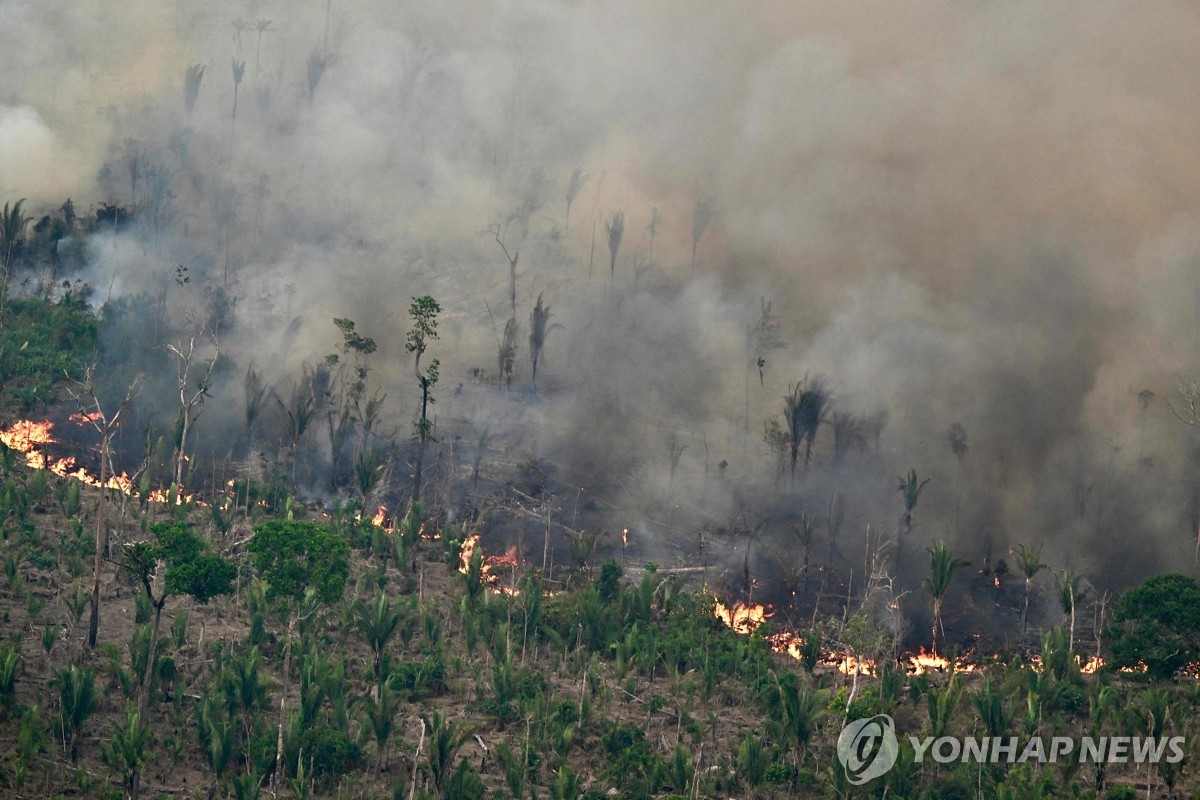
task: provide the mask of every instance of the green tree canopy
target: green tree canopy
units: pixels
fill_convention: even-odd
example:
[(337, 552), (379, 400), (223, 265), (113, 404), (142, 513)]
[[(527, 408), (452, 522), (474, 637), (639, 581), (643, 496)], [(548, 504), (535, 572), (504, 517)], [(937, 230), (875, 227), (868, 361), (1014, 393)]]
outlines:
[(272, 520), (255, 526), (254, 535), (248, 546), (255, 568), (268, 584), (267, 597), (272, 600), (285, 599), (300, 601), (308, 590), (314, 591), (318, 600), (325, 603), (337, 602), (342, 596), (349, 568), (349, 546), (328, 527), (305, 521)]
[(122, 566), (140, 582), (147, 586), (160, 561), (165, 564), (163, 600), (172, 595), (190, 595), (203, 604), (211, 599), (231, 592), (236, 574), (236, 567), (224, 558), (210, 551), (207, 543), (184, 522), (177, 521), (173, 523), (158, 523), (151, 528), (154, 539), (132, 544), (127, 547)]
[(1121, 595), (1105, 633), (1109, 651), (1109, 664), (1115, 668), (1145, 666), (1153, 679), (1168, 679), (1183, 667), (1200, 659), (1200, 586), (1193, 578), (1179, 574), (1165, 574), (1152, 577)]

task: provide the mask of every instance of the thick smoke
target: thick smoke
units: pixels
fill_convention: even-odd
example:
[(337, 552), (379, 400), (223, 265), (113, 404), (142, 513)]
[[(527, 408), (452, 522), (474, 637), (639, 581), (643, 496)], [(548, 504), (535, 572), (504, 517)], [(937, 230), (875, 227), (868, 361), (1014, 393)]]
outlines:
[[(553, 506), (580, 527), (631, 529), (638, 559), (692, 558), (707, 534), (705, 561), (778, 579), (801, 557), (803, 513), (819, 520), (810, 546), (814, 566), (836, 551), (835, 573), (862, 569), (866, 525), (893, 534), (902, 509), (895, 478), (911, 468), (932, 479), (916, 510), (908, 583), (917, 584), (925, 542), (943, 537), (977, 564), (994, 565), (1016, 543), (1044, 544), (1043, 560), (1080, 569), (1106, 589), (1193, 560), (1200, 506), (1200, 466), (1192, 431), (1173, 420), (1167, 402), (1199, 370), (1200, 302), (1194, 271), (1200, 260), (1200, 114), (1191, 96), (1200, 68), (1197, 10), (1189, 3), (1037, 3), (632, 3), (144, 2), (10, 2), (0, 7), (0, 201), (25, 197), (40, 216), (70, 197), (80, 213), (106, 203), (134, 209), (135, 221), (91, 233), (85, 265), (63, 278), (85, 280), (105, 299), (162, 309), (163, 326), (117, 327), (107, 335), (117, 354), (137, 335), (175, 341), (218, 319), (224, 367), (196, 434), (205, 455), (245, 460), (242, 375), (251, 362), (282, 395), (340, 342), (330, 319), (347, 316), (379, 344), (369, 363), (371, 386), (387, 394), (381, 437), (406, 444), (418, 394), (404, 340), (410, 297), (432, 293), (443, 308), (438, 457), (470, 474), (473, 448), (486, 443), (481, 469), (490, 483), (554, 493)], [(784, 393), (805, 375), (826, 375), (836, 414), (860, 416), (835, 453), (832, 414), (818, 431), (811, 468), (795, 479), (764, 442), (764, 425), (781, 417)], [(164, 427), (174, 422), (171, 361), (150, 362), (143, 417)], [(515, 379), (499, 388), (497, 350), (512, 312), (507, 254), (517, 258)], [(553, 313), (535, 392), (529, 358), (530, 309), (541, 294)], [(839, 542), (826, 546), (828, 501), (841, 489), (848, 502)], [(779, 333), (768, 347), (752, 334), (767, 301)], [(626, 216), (614, 265), (605, 228), (616, 211)], [(946, 437), (952, 423), (963, 425), (970, 449), (958, 460)], [(577, 167), (583, 180), (567, 218), (567, 187)], [(184, 73), (195, 64), (205, 71), (190, 99)], [(261, 438), (280, 438), (273, 406)], [(407, 443), (392, 474), (402, 488)]]

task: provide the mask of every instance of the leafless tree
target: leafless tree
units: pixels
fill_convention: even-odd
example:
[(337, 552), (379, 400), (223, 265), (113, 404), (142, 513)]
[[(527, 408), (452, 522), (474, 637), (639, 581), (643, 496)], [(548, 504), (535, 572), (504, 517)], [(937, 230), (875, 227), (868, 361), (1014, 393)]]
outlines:
[(108, 544), (105, 529), (105, 505), (111, 468), (111, 447), (112, 437), (124, 413), (140, 390), (142, 382), (141, 376), (135, 378), (116, 407), (107, 411), (98, 396), (95, 385), (95, 374), (96, 364), (92, 364), (85, 369), (82, 379), (73, 381), (74, 387), (68, 390), (80, 409), (80, 413), (101, 436), (99, 475), (99, 490), (94, 549), (93, 584), (91, 595), (91, 610), (87, 643), (90, 648), (96, 647), (99, 621), (99, 593), (101, 564)]
[(511, 314), (511, 319), (516, 320), (516, 284), (517, 268), (519, 257), (519, 250), (515, 250), (511, 255), (501, 237), (501, 233), (498, 226), (493, 232), (497, 244), (501, 247), (509, 266), (509, 291)]
[[(199, 333), (191, 335), (186, 344), (166, 344), (166, 349), (176, 356), (180, 409), (176, 424), (176, 452), (174, 474), (174, 483), (182, 493), (185, 472), (187, 441), (192, 428), (199, 416), (204, 402), (209, 396), (212, 374), (220, 355), (219, 343), (215, 334), (203, 329)], [(205, 339), (212, 347), (211, 356), (206, 359), (201, 358), (198, 345), (203, 348)]]
[(780, 324), (772, 309), (772, 303), (764, 297), (760, 299), (760, 316), (747, 328), (746, 349), (746, 367), (744, 387), (745, 394), (744, 411), (744, 429), (748, 434), (750, 415), (750, 392), (751, 372), (756, 366), (760, 379), (760, 387), (765, 386), (765, 371), (767, 364), (766, 357), (771, 351), (784, 347), (784, 342), (780, 330)]

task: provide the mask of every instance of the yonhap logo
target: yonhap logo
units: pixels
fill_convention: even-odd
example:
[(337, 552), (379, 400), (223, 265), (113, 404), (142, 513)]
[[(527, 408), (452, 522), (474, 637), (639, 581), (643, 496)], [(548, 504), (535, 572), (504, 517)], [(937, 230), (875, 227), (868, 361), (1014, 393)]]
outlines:
[[(1076, 760), (1081, 764), (1162, 763), (1177, 764), (1185, 759), (1186, 738), (1181, 736), (1165, 737), (1048, 737), (1034, 736), (1023, 740), (1017, 736), (999, 737), (924, 737), (908, 736), (913, 751), (905, 754), (916, 764), (925, 764), (928, 760), (938, 764), (962, 763), (1021, 764), (1029, 762), (1043, 764)], [(896, 764), (900, 753), (893, 719), (884, 713), (853, 721), (843, 728), (837, 740), (837, 755), (850, 784), (858, 786), (884, 775)]]
[(898, 745), (893, 718), (884, 714), (850, 722), (842, 729), (837, 742), (837, 755), (846, 773), (848, 781), (853, 785), (861, 785), (884, 774), (895, 765), (898, 754)]

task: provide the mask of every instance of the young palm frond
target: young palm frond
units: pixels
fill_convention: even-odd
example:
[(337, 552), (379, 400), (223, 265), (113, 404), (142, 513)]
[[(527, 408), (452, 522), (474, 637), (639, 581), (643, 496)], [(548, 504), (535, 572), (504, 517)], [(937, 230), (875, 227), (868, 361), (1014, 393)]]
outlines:
[(245, 415), (248, 441), (252, 444), (255, 423), (260, 415), (267, 396), (268, 390), (252, 362), (247, 369), (244, 382), (245, 400)]
[(1005, 702), (1002, 691), (995, 687), (991, 678), (984, 678), (977, 693), (972, 696), (973, 703), (986, 733), (991, 737), (999, 737), (1005, 735), (1008, 731), (1013, 719), (1013, 711)]
[(97, 708), (97, 698), (94, 681), (94, 670), (90, 668), (84, 669), (74, 665), (58, 674), (56, 681), (59, 692), (62, 728), (64, 733), (65, 744), (69, 745), (72, 763), (76, 763), (78, 759), (78, 743), (83, 726)]
[(797, 766), (814, 734), (826, 708), (827, 700), (826, 693), (806, 686), (800, 687), (796, 681), (780, 681), (779, 687), (783, 709), (787, 723), (786, 735), (796, 750), (796, 762)]
[(440, 712), (435, 711), (431, 718), (424, 720), (429, 739), (428, 765), (435, 788), (440, 794), (448, 776), (455, 757), (469, 735), (468, 731), (452, 721), (447, 720)]
[(273, 389), (271, 393), (287, 421), (287, 432), (292, 456), (291, 479), (295, 482), (299, 446), (316, 414), (316, 396), (313, 383), (314, 376), (306, 370), (302, 379), (294, 385), (289, 402), (285, 402)]
[(1028, 617), (1031, 599), (1032, 583), (1037, 574), (1048, 565), (1040, 562), (1041, 547), (1030, 547), (1020, 543), (1013, 552), (1018, 568), (1025, 578), (1025, 589), (1023, 611), (1022, 616), (1023, 630), (1027, 630)]
[(369, 726), (375, 738), (378, 753), (377, 772), (386, 766), (387, 745), (391, 738), (394, 728), (394, 723), (400, 703), (400, 697), (386, 682), (380, 687), (378, 701), (368, 695), (361, 698)]
[(126, 711), (124, 724), (120, 725), (114, 724), (112, 730), (112, 738), (109, 744), (105, 746), (104, 758), (110, 765), (119, 769), (123, 776), (126, 789), (131, 800), (137, 800), (139, 793), (139, 780), (141, 771), (146, 762), (149, 728), (142, 720), (139, 712), (135, 710)]
[(385, 592), (380, 591), (369, 605), (360, 602), (356, 606), (355, 625), (364, 636), (374, 655), (374, 671), (377, 685), (382, 685), (383, 654), (390, 640), (395, 633), (404, 614), (404, 609), (398, 604), (392, 605)]
[(939, 540), (929, 550), (931, 558), (930, 567), (930, 577), (922, 584), (932, 598), (933, 610), (932, 648), (935, 654), (937, 650), (938, 632), (944, 633), (941, 616), (942, 605), (955, 571), (961, 567), (968, 566), (970, 562), (956, 557), (943, 541)]
[(910, 468), (906, 475), (898, 477), (898, 491), (902, 494), (904, 509), (903, 521), (906, 533), (911, 530), (913, 514), (925, 487), (933, 478), (919, 480), (917, 471)]
[(357, 488), (360, 494), (360, 498), (365, 502), (367, 496), (373, 487), (378, 476), (380, 464), (374, 447), (368, 447), (361, 452), (354, 465), (354, 470)]

